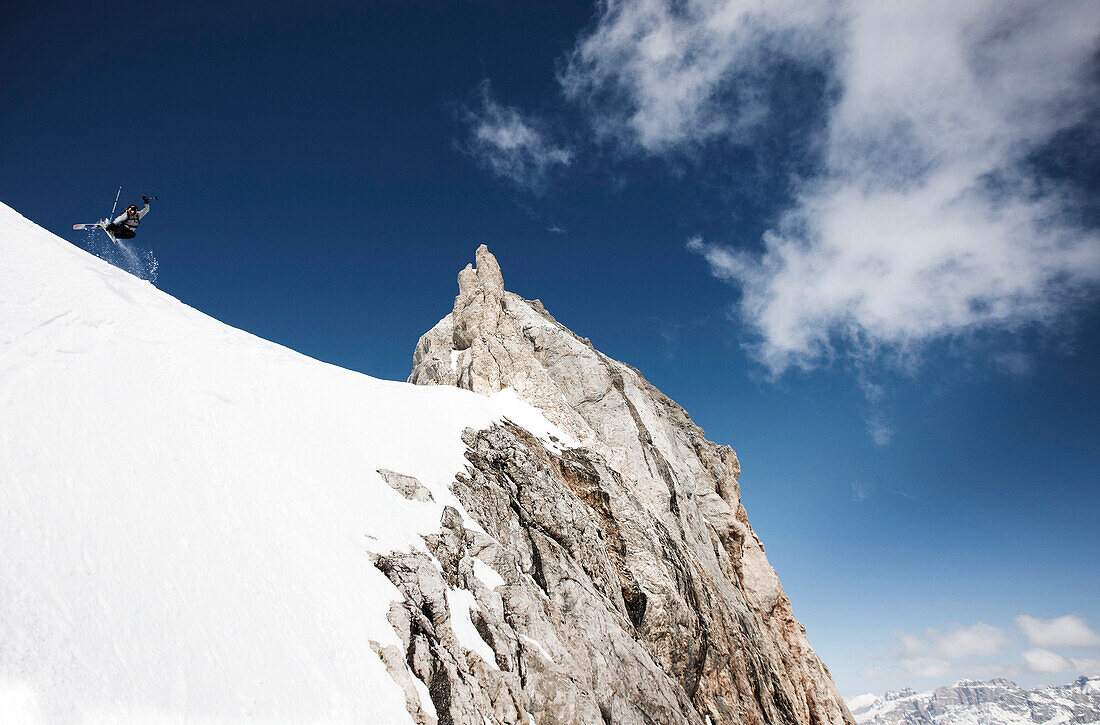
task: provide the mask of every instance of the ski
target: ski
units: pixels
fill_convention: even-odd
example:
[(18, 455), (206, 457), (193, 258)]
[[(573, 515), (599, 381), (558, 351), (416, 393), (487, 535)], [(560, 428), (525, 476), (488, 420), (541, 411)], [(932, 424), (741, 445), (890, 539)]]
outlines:
[(83, 230), (100, 229), (106, 234), (109, 239), (117, 244), (119, 242), (114, 235), (107, 229), (110, 223), (109, 219), (94, 223), (78, 224), (73, 225), (73, 230)]

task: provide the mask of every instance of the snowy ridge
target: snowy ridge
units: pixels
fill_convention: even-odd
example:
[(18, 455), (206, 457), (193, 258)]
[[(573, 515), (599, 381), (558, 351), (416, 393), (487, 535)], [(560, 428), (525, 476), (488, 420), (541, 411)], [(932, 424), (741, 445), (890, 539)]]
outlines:
[(917, 692), (910, 688), (887, 693), (883, 696), (863, 695), (849, 699), (848, 705), (857, 722), (862, 724), (891, 725), (903, 723), (907, 725), (1054, 725), (1060, 723), (1100, 723), (1100, 675), (1089, 677), (1081, 677), (1069, 684), (1025, 690), (1013, 682), (1000, 678), (987, 681), (963, 680), (950, 687), (942, 687), (930, 692)]
[[(448, 488), (465, 463), (461, 432), (508, 418), (542, 439), (571, 440), (509, 390), (487, 397), (451, 387), (422, 387), (377, 379), (328, 365), (222, 324), (44, 230), (0, 203), (0, 518), (0, 710), (17, 721), (120, 722), (283, 720), (411, 723), (405, 697), (370, 646), (399, 644), (385, 614), (401, 594), (371, 563), (369, 553), (425, 548), (421, 535), (437, 530), (444, 505), (460, 510), (466, 528), (479, 529)], [(379, 468), (414, 477), (430, 490), (432, 500), (406, 500), (383, 480)]]

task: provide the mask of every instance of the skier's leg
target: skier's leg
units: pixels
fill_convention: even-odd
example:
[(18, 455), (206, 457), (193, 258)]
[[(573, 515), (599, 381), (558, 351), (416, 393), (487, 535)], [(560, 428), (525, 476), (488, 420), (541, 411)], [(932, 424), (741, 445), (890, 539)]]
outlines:
[(106, 232), (115, 239), (129, 239), (134, 238), (135, 234), (134, 232), (124, 225), (109, 224), (105, 229)]

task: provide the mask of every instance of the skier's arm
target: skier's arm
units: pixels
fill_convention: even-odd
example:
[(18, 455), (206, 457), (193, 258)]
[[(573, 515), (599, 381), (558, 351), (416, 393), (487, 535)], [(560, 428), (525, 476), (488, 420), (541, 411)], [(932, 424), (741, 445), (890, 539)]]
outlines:
[(127, 219), (127, 215), (125, 211), (117, 217), (112, 221), (112, 224), (119, 225), (123, 223)]
[(148, 200), (149, 199), (145, 199), (145, 203), (143, 208), (138, 211), (138, 216), (139, 220), (144, 217), (145, 214), (149, 211), (150, 207)]

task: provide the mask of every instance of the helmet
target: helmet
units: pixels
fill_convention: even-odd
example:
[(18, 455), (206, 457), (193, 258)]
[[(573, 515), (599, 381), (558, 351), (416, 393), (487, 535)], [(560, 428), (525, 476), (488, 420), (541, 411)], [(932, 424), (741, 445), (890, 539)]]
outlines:
[(137, 210), (137, 208), (136, 204), (132, 204), (128, 206), (126, 210), (128, 211), (133, 210)]

